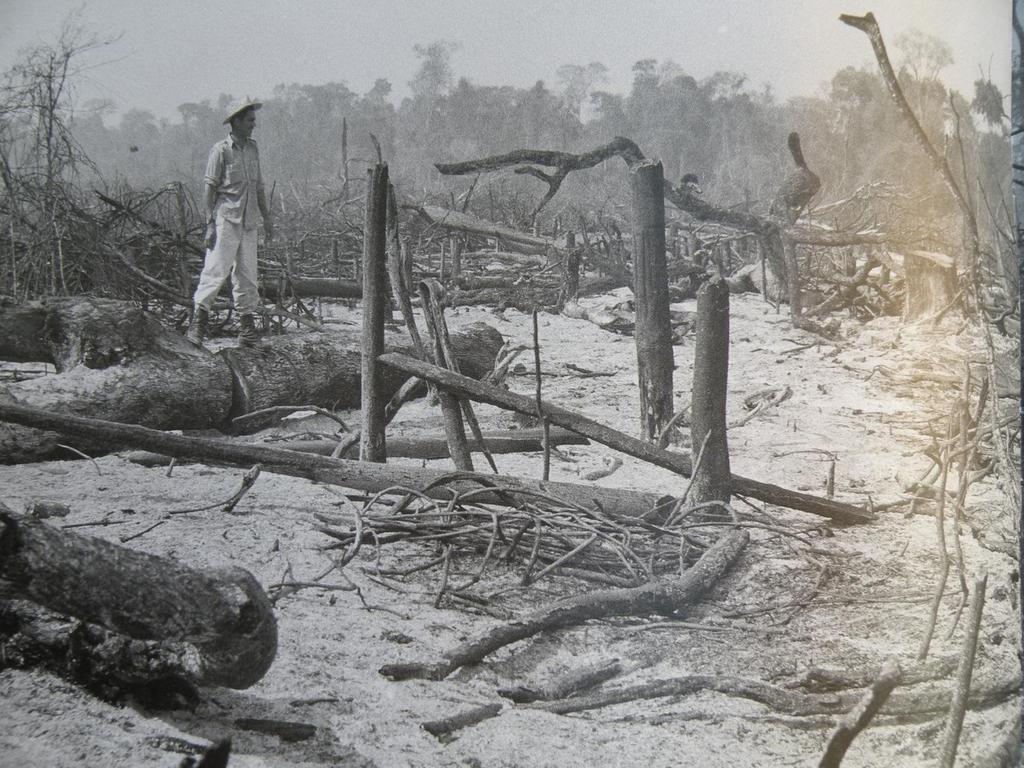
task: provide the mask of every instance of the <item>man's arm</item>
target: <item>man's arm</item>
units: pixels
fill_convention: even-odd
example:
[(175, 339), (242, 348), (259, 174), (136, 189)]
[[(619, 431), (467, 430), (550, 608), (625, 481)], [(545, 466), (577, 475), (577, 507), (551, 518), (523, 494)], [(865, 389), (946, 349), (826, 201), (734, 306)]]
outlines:
[(204, 185), (204, 206), (207, 224), (212, 226), (215, 222), (216, 187), (208, 182)]
[(214, 248), (216, 241), (216, 233), (215, 212), (217, 189), (223, 174), (223, 160), (219, 145), (215, 145), (211, 150), (208, 161), (204, 178), (204, 208), (206, 219), (206, 232), (204, 240), (205, 247), (210, 251)]
[(257, 183), (256, 187), (257, 195), (257, 201), (263, 220), (267, 240), (272, 240), (273, 236), (273, 226), (272, 213), (266, 198), (263, 181), (261, 167), (257, 156)]

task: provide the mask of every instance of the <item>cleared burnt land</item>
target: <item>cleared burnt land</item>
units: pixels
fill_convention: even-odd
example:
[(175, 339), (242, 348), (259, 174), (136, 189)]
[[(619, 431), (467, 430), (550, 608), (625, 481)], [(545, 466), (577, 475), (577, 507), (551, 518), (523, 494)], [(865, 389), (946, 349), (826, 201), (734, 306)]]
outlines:
[[(763, 150), (701, 156), (701, 173), (667, 179), (657, 132), (582, 141), (443, 152), (425, 189), (394, 147), (373, 137), (371, 159), (350, 160), (348, 120), (339, 133), (343, 163), (332, 187), (275, 189), (280, 237), (260, 247), (262, 343), (238, 347), (234, 307), (220, 300), (206, 347), (191, 345), (182, 334), (201, 257), (201, 217), (186, 186), (84, 190), (62, 172), (83, 159), (61, 143), (42, 177), (4, 160), (10, 253), (0, 320), (0, 752), (3, 765), (475, 765), (1010, 765), (1019, 753), (1019, 335), (1015, 231), (1003, 177), (976, 159), (998, 138), (964, 121), (943, 150), (920, 83), (893, 70), (873, 16), (841, 18), (874, 51), (878, 72), (850, 71), (838, 83), (873, 90), (877, 115), (900, 129), (892, 145), (920, 162), (901, 185), (826, 152), (822, 124), (810, 118), (766, 132)], [(759, 189), (728, 183), (737, 163), (772, 169)]]

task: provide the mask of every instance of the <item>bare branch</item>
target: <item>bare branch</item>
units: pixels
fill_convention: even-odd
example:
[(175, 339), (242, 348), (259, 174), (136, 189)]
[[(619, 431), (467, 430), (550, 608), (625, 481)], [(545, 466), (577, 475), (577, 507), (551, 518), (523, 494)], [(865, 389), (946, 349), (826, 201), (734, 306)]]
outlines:
[(932, 163), (964, 214), (977, 251), (977, 228), (973, 211), (953, 177), (947, 162), (932, 145), (905, 96), (889, 59), (879, 26), (873, 14), (869, 12), (865, 16), (860, 17), (844, 14), (840, 15), (840, 21), (861, 31), (868, 35), (884, 81), (899, 111), (911, 129), (917, 142)]
[[(569, 172), (591, 168), (606, 160), (616, 156), (621, 157), (631, 169), (645, 161), (645, 157), (634, 141), (624, 137), (616, 137), (611, 142), (588, 152), (577, 154), (548, 150), (519, 149), (505, 154), (455, 163), (434, 165), (442, 175), (460, 175), (500, 170), (512, 166), (523, 166), (515, 169), (516, 173), (530, 175), (545, 181), (550, 188), (531, 214), (533, 218), (552, 199)], [(537, 165), (556, 168), (555, 173), (547, 174), (531, 165)]]

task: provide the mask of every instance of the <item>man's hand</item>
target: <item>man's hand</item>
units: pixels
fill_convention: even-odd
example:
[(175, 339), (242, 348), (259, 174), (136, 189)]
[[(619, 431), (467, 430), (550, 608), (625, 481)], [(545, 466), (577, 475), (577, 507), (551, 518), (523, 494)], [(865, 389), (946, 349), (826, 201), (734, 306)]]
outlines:
[(209, 222), (206, 229), (206, 234), (204, 240), (204, 245), (207, 251), (213, 250), (215, 246), (217, 236), (215, 223)]
[(264, 226), (266, 238), (268, 242), (272, 240), (274, 231), (272, 219), (268, 218), (264, 218)]

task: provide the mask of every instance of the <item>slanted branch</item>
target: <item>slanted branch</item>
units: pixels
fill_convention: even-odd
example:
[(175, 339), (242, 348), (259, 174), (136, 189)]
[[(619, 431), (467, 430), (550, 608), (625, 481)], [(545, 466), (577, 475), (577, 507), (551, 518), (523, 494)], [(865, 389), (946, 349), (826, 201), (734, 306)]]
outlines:
[[(540, 408), (542, 415), (551, 422), (627, 454), (688, 477), (692, 476), (693, 466), (689, 455), (667, 450), (613, 429), (573, 411), (542, 401)], [(401, 354), (386, 353), (379, 358), (386, 365), (408, 374), (434, 383), (457, 394), (482, 402), (529, 415), (536, 415), (538, 410), (536, 399), (482, 383)], [(826, 499), (732, 474), (730, 484), (732, 492), (738, 495), (750, 496), (769, 503), (827, 517), (839, 524), (854, 524), (870, 522), (875, 518), (863, 509), (831, 499)], [(0, 403), (0, 419), (7, 409)]]

